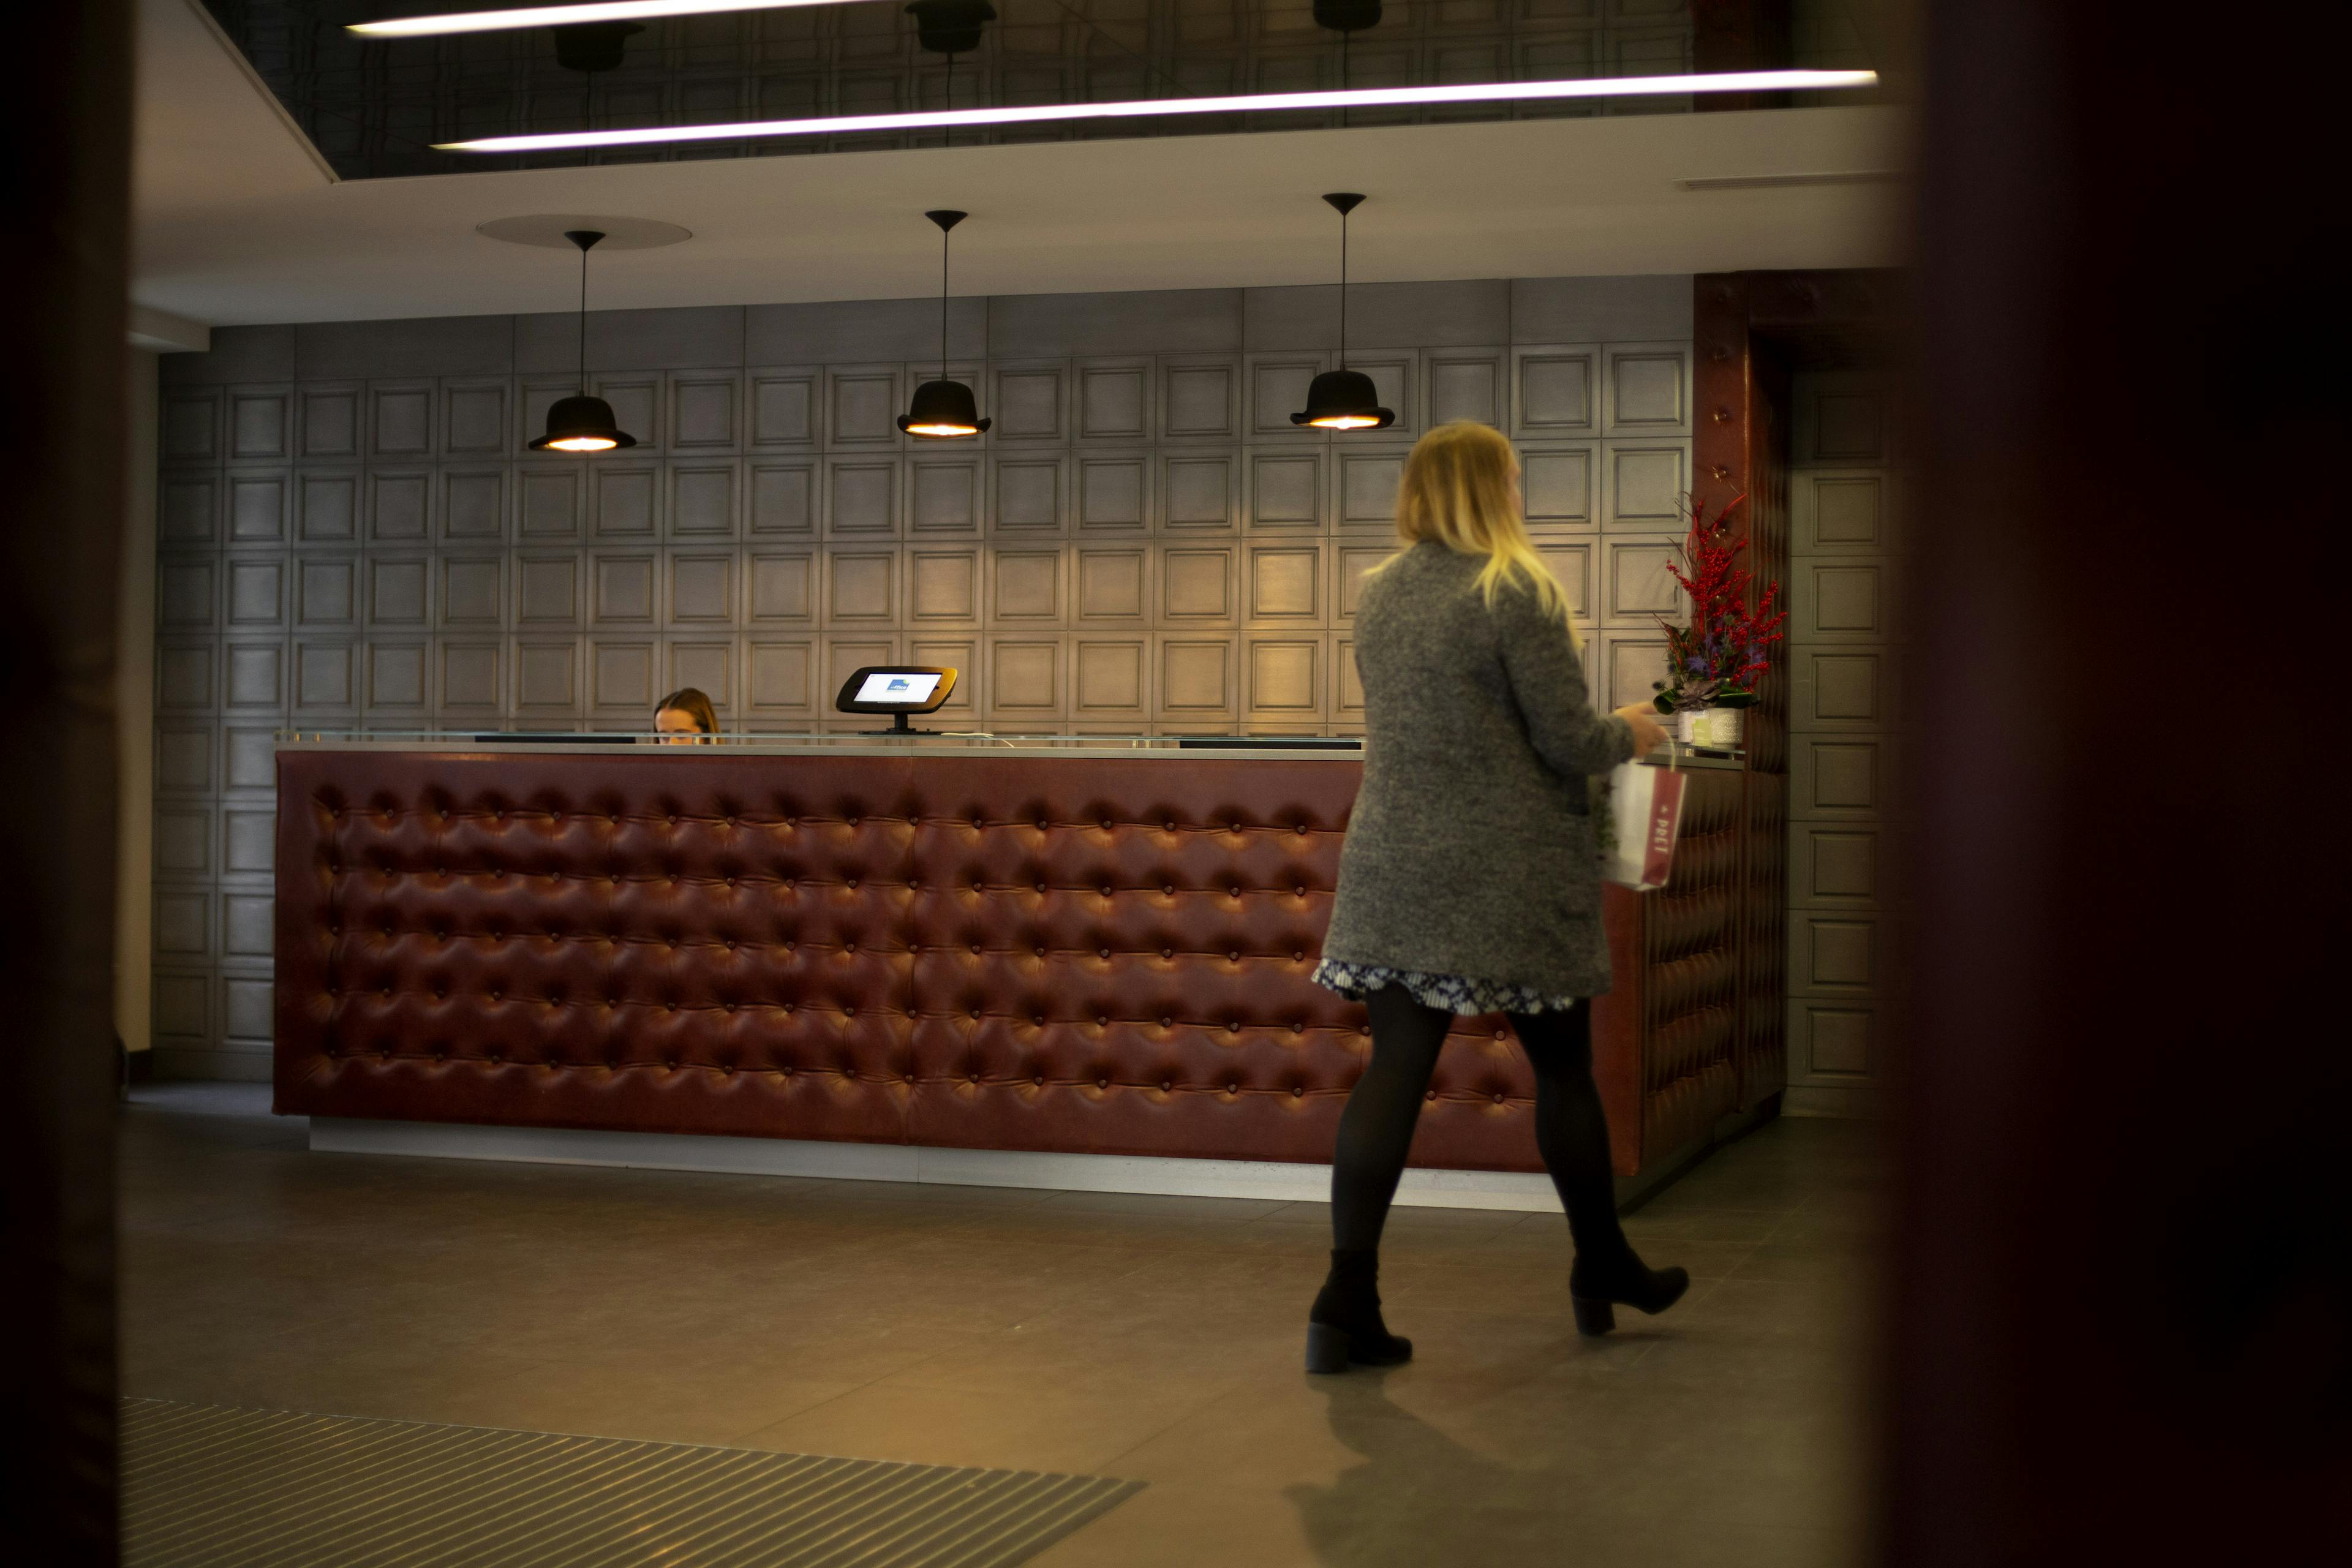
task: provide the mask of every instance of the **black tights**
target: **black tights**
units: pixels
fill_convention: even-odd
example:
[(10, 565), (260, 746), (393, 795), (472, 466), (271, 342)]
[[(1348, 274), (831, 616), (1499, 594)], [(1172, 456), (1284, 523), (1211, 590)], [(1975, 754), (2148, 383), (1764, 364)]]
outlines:
[[(1343, 1251), (1375, 1249), (1409, 1151), (1418, 1115), (1451, 1020), (1450, 1014), (1423, 1005), (1401, 986), (1388, 985), (1367, 996), (1373, 1043), (1371, 1061), (1353, 1090), (1340, 1120), (1333, 1173), (1334, 1247)], [(1577, 1251), (1586, 1258), (1605, 1258), (1625, 1247), (1616, 1214), (1605, 1114), (1591, 1074), (1589, 1001), (1567, 1012), (1509, 1016), (1537, 1076), (1536, 1128), (1538, 1147), (1567, 1213)]]

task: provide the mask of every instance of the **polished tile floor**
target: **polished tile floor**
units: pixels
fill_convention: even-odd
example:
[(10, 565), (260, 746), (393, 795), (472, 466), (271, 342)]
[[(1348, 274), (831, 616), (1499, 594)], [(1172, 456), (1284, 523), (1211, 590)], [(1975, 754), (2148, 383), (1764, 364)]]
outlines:
[(1156, 1565), (1841, 1564), (1857, 1560), (1866, 1465), (1864, 1372), (1874, 1341), (1870, 1245), (1876, 1165), (1874, 1130), (1857, 1123), (1782, 1120), (1716, 1155), (1627, 1222), (1648, 1259), (1690, 1267), (1695, 1286), (1675, 1311), (1588, 1343), (1569, 1321), (1565, 1225), (1555, 1215), (1400, 1209), (1383, 1254), (1390, 1321), (1417, 1341), (1417, 1361), (1394, 1371), (1310, 1379), (1299, 1368), (1303, 1319), (1328, 1246), (1322, 1205), (898, 1185), (309, 1153), (301, 1122), (268, 1119), (248, 1086), (147, 1086), (121, 1118), (123, 1392), (164, 1399), (1139, 1479), (1147, 1489), (1035, 1560), (1039, 1568), (1152, 1568)]

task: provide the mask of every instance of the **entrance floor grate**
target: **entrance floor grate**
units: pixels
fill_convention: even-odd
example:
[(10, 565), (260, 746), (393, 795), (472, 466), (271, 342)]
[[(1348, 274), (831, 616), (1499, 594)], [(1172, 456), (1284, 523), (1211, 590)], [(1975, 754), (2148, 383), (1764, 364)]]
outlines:
[(915, 1464), (129, 1399), (121, 1401), (124, 1561), (131, 1568), (233, 1564), (242, 1568), (369, 1568), (461, 1563), (532, 1568), (1011, 1568), (1136, 1493), (1143, 1483), (1102, 1478)]

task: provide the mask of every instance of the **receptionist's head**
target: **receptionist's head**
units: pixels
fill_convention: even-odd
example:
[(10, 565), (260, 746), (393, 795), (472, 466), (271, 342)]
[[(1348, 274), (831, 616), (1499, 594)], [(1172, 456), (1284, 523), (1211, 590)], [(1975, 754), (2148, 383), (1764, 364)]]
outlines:
[(709, 696), (698, 689), (689, 687), (674, 691), (660, 700), (655, 718), (655, 728), (669, 744), (697, 744), (718, 732), (716, 711)]

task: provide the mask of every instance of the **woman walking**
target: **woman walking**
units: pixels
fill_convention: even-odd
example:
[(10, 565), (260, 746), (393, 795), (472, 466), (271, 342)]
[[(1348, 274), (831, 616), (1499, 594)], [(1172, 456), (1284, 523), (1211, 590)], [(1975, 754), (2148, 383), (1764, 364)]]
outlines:
[(1315, 979), (1368, 1006), (1372, 1058), (1343, 1112), (1334, 1160), (1332, 1268), (1310, 1311), (1307, 1369), (1322, 1373), (1409, 1360), (1411, 1342), (1386, 1331), (1377, 1291), (1377, 1244), (1452, 1015), (1506, 1012), (1537, 1075), (1537, 1142), (1568, 1215), (1576, 1254), (1569, 1286), (1580, 1331), (1608, 1332), (1616, 1302), (1660, 1312), (1687, 1289), (1685, 1270), (1645, 1268), (1617, 1223), (1605, 1115), (1591, 1072), (1590, 1000), (1612, 984), (1587, 780), (1662, 743), (1665, 734), (1643, 704), (1598, 715), (1588, 701), (1578, 637), (1565, 596), (1527, 535), (1516, 455), (1491, 426), (1457, 421), (1430, 430), (1406, 458), (1397, 505), (1402, 551), (1366, 575), (1354, 642), (1367, 709), (1364, 777), (1342, 849), (1335, 908)]

